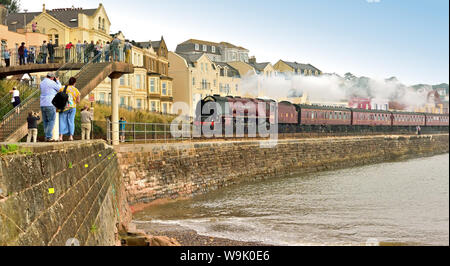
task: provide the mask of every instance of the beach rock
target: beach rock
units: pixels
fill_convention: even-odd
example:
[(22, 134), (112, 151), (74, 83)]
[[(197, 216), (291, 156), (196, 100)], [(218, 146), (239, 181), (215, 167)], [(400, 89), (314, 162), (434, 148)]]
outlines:
[(181, 246), (179, 242), (176, 239), (163, 236), (153, 236), (149, 238), (150, 242), (150, 245), (153, 246)]

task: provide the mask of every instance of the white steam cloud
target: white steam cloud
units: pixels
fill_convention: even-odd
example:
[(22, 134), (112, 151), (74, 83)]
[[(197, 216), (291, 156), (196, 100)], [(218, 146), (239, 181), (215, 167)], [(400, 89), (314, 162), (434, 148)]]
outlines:
[(325, 74), (321, 76), (307, 76), (279, 73), (277, 76), (267, 77), (263, 75), (248, 75), (243, 77), (240, 86), (242, 94), (249, 97), (265, 97), (277, 100), (293, 99), (302, 96), (306, 93), (310, 102), (317, 103), (348, 103), (350, 99), (355, 97), (360, 98), (369, 98), (376, 101), (395, 102), (403, 106), (408, 110), (413, 110), (418, 107), (423, 107), (427, 102), (427, 95), (432, 90), (431, 87), (424, 86), (419, 89), (403, 85), (395, 78), (384, 80), (373, 79), (364, 77), (356, 77), (350, 74), (343, 77), (333, 74)]

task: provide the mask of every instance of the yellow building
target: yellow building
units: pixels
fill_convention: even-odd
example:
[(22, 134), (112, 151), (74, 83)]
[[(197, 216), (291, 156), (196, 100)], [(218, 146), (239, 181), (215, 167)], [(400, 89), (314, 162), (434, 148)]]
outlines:
[(296, 75), (314, 76), (318, 76), (322, 75), (322, 72), (318, 69), (310, 64), (303, 64), (295, 62), (291, 62), (280, 60), (274, 65), (275, 70), (282, 73), (290, 73)]
[[(124, 75), (120, 78), (119, 93), (119, 100), (121, 107), (146, 110), (154, 112), (167, 113), (172, 113), (173, 98), (172, 91), (172, 78), (168, 76), (168, 52), (166, 44), (162, 36), (161, 41), (138, 42), (134, 42), (131, 53), (131, 62), (134, 67), (134, 74), (128, 74)], [(111, 100), (110, 81), (108, 78), (94, 90), (96, 101), (103, 103), (110, 104)]]
[(70, 42), (74, 44), (78, 42), (78, 40), (91, 42), (90, 41), (105, 43), (111, 39), (109, 34), (111, 23), (102, 4), (99, 4), (98, 8), (94, 9), (70, 8), (66, 8), (46, 10), (45, 3), (41, 12), (19, 13), (15, 13), (7, 15), (7, 23), (10, 30), (19, 32), (22, 31), (32, 32), (32, 24), (36, 24), (37, 31), (48, 36), (49, 40), (52, 40), (55, 45), (64, 45)]
[(240, 86), (241, 78), (238, 71), (227, 63), (211, 61), (209, 57), (205, 54), (178, 54), (173, 52), (169, 52), (169, 64), (170, 62), (169, 74), (173, 79), (173, 96), (174, 102), (185, 102), (189, 107), (189, 114), (193, 117), (195, 113), (195, 109), (198, 102), (205, 97), (209, 95), (234, 96), (240, 96)]
[(245, 81), (246, 85), (241, 92), (243, 97), (254, 97), (263, 98), (268, 97), (268, 93), (267, 89), (265, 85), (270, 79), (277, 76), (277, 72), (274, 68), (270, 62), (257, 63), (255, 57), (251, 57), (247, 63), (241, 61), (233, 62), (229, 62), (228, 64), (239, 71), (239, 73), (243, 80)]

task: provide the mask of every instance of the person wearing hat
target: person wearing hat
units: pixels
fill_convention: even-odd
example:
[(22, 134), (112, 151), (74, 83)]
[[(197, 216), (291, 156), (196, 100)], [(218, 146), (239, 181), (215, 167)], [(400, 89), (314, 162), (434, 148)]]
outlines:
[(42, 120), (44, 124), (44, 128), (45, 138), (48, 143), (52, 140), (53, 136), (52, 132), (55, 124), (56, 116), (56, 109), (52, 102), (52, 101), (55, 96), (59, 91), (62, 86), (58, 79), (54, 73), (48, 73), (45, 79), (41, 82), (40, 87), (41, 94), (40, 97), (40, 105), (42, 113)]

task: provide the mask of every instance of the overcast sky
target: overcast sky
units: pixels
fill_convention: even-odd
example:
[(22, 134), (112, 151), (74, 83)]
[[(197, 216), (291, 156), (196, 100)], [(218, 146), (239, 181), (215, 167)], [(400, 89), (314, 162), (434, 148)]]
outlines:
[(342, 75), (347, 72), (377, 78), (384, 78), (395, 76), (405, 84), (430, 83), (434, 84), (449, 81), (449, 0), (443, 0), (294, 0), (163, 0), (101, 0), (21, 0), (23, 8), (29, 12), (42, 10), (42, 5), (45, 1), (47, 9), (70, 7), (96, 8), (100, 2), (104, 5), (111, 21), (113, 33), (122, 30), (126, 37), (137, 41), (158, 40), (163, 35), (170, 50), (174, 50), (177, 44), (191, 38), (218, 42), (225, 41), (247, 48), (260, 62), (269, 61), (274, 64), (280, 59), (305, 63), (310, 63), (325, 72), (335, 72)]

